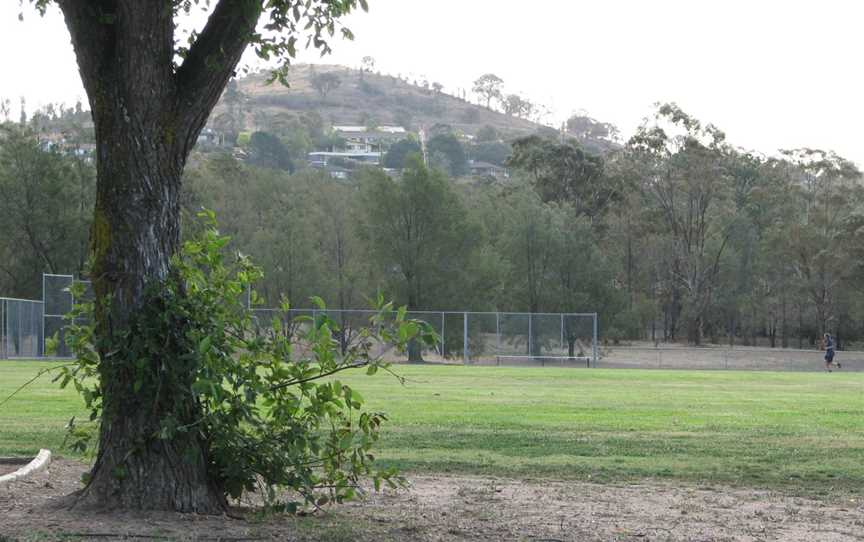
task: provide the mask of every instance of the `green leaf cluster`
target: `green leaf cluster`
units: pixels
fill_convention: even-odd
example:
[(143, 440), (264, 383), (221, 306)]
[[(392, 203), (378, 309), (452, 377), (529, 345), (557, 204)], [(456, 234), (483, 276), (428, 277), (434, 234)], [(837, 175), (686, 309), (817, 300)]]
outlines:
[[(91, 411), (90, 421), (102, 420), (120, 405), (103, 405), (103, 387), (125, 379), (133, 383), (131, 402), (160, 414), (151, 439), (168, 439), (194, 432), (204, 445), (210, 474), (229, 497), (240, 498), (245, 492), (260, 492), (270, 507), (291, 511), (341, 502), (362, 492), (362, 480), (370, 479), (375, 487), (399, 485), (402, 481), (395, 471), (375, 468), (373, 448), (387, 415), (363, 410), (363, 395), (335, 377), (341, 371), (363, 369), (369, 374), (392, 370), (380, 352), (390, 347), (404, 351), (411, 340), (434, 344), (438, 339), (426, 323), (407, 320), (405, 309), (397, 311), (379, 295), (369, 326), (356, 333), (348, 345), (339, 343), (339, 324), (326, 315), (322, 299), (312, 299), (322, 312), (314, 318), (289, 319), (287, 299), (269, 323), (255, 319), (245, 304), (248, 297), (258, 299), (251, 286), (263, 275), (244, 255), (229, 255), (227, 238), (219, 233), (213, 212), (205, 211), (200, 235), (186, 242), (173, 263), (173, 275), (166, 281), (149, 289), (148, 300), (126, 330), (96, 342), (92, 317), (94, 302), (79, 303), (71, 316), (68, 340), (77, 357), (75, 363), (60, 370), (60, 386), (74, 385)], [(88, 433), (70, 420), (72, 447), (84, 448)]]

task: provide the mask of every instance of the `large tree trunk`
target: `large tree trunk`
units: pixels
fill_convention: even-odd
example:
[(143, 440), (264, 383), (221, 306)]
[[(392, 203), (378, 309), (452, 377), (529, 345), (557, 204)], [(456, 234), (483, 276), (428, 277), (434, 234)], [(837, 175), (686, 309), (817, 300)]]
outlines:
[[(170, 260), (179, 247), (181, 177), (189, 152), (245, 49), (263, 7), (260, 0), (220, 1), (181, 65), (176, 71), (172, 1), (109, 0), (57, 0), (69, 29), (94, 121), (97, 146), (97, 197), (91, 234), (92, 278), (97, 301), (96, 324), (103, 395), (98, 455), (85, 489), (81, 490), (77, 503), (85, 506), (172, 510), (215, 514), (225, 509), (225, 502), (218, 474), (208, 470), (208, 444), (196, 431), (178, 432), (161, 439), (157, 435), (169, 413), (182, 425), (199, 420), (201, 411), (189, 389), (197, 372), (193, 356), (183, 356), (182, 341), (165, 341), (161, 354), (138, 359), (131, 346), (153, 338), (134, 324), (141, 314), (159, 309), (160, 289), (171, 272)], [(183, 336), (182, 322), (178, 322), (177, 337)]]
[(688, 342), (695, 346), (702, 346), (702, 320), (700, 316), (696, 316), (688, 322)]
[(776, 316), (773, 310), (769, 311), (768, 324), (768, 333), (770, 345), (771, 348), (776, 348), (777, 330), (777, 322)]
[(668, 340), (674, 342), (676, 339), (677, 330), (679, 325), (679, 318), (681, 314), (682, 307), (681, 294), (680, 290), (677, 285), (673, 285), (672, 290), (672, 300), (669, 309), (668, 334)]
[(731, 311), (730, 312), (728, 328), (728, 333), (729, 347), (732, 348), (734, 347), (735, 339), (736, 328), (735, 317), (735, 310)]
[[(220, 486), (209, 480), (206, 443), (200, 441), (197, 432), (181, 433), (169, 439), (154, 438), (159, 432), (161, 423), (168, 415), (181, 416), (180, 424), (193, 424), (201, 416), (192, 393), (163, 397), (153, 397), (157, 382), (151, 381), (136, 389), (136, 361), (120, 335), (153, 298), (148, 293), (169, 277), (171, 257), (179, 246), (180, 178), (185, 156), (178, 156), (173, 146), (166, 146), (163, 128), (155, 124), (148, 126), (112, 122), (113, 114), (94, 113), (97, 125), (98, 183), (95, 215), (91, 237), (94, 259), (92, 275), (95, 292), (100, 300), (110, 299), (110, 305), (97, 310), (98, 335), (104, 339), (100, 375), (103, 386), (103, 412), (99, 438), (99, 452), (88, 483), (79, 500), (82, 504), (141, 509), (168, 509), (186, 512), (215, 513), (224, 509), (225, 503)], [(178, 360), (184, 353), (173, 349), (166, 343), (163, 358), (147, 360), (151, 367), (173, 364), (171, 374), (181, 379), (181, 387), (191, 387), (195, 369), (194, 364), (180, 368)], [(178, 382), (164, 384), (166, 390), (176, 389)]]

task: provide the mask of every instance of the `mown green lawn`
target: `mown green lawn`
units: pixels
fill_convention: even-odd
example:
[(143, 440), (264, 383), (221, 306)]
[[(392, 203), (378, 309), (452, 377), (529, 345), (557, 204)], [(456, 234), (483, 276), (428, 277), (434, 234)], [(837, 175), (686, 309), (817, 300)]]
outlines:
[[(379, 447), (379, 459), (408, 472), (443, 472), (521, 477), (547, 477), (610, 482), (649, 478), (781, 488), (819, 494), (836, 489), (859, 491), (864, 487), (864, 373), (799, 373), (569, 369), (541, 369), (444, 366), (397, 366), (395, 370), (409, 379), (404, 387), (389, 375), (343, 377), (362, 392), (370, 409), (386, 412), (391, 418)], [(0, 408), (0, 455), (33, 453), (42, 446), (61, 451), (65, 423), (73, 416), (87, 417), (73, 391), (61, 391), (45, 377)], [(0, 398), (5, 397), (47, 363), (0, 361)]]

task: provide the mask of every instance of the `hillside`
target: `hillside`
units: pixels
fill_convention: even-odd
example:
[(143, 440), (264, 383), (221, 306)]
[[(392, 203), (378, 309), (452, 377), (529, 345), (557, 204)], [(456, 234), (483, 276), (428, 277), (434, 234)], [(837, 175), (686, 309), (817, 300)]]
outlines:
[[(330, 125), (393, 125), (402, 126), (415, 133), (421, 128), (429, 129), (438, 124), (449, 125), (455, 132), (470, 136), (476, 135), (481, 128), (491, 125), (505, 140), (535, 133), (557, 134), (556, 130), (527, 119), (510, 116), (441, 92), (389, 76), (333, 65), (294, 65), (289, 76), (290, 88), (279, 84), (266, 84), (266, 74), (250, 75), (236, 81), (242, 103), (238, 108), (242, 113), (246, 129), (256, 130), (271, 117), (297, 117), (310, 112), (317, 112), (323, 122)], [(313, 86), (313, 80), (323, 74), (338, 82), (334, 88), (323, 94)], [(587, 147), (600, 151), (609, 148), (609, 141), (580, 138)], [(225, 94), (211, 117), (214, 119), (229, 110)]]

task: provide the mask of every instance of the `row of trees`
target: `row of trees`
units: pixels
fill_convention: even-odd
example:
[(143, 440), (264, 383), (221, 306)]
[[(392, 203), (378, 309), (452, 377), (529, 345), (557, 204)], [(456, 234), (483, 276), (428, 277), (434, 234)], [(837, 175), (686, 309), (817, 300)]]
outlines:
[[(273, 304), (284, 291), (296, 306), (305, 306), (312, 295), (320, 295), (334, 308), (363, 308), (378, 290), (413, 309), (532, 310), (574, 310), (616, 298), (620, 306), (625, 300), (603, 276), (608, 273), (587, 220), (574, 219), (570, 204), (544, 203), (534, 189), (525, 183), (456, 185), (439, 169), (427, 169), (416, 154), (409, 158), (401, 178), (395, 179), (376, 169), (364, 170), (353, 183), (335, 182), (312, 170), (290, 176), (278, 171), (250, 167), (224, 155), (195, 163), (188, 172), (186, 208), (190, 213), (201, 206), (217, 209), (224, 229), (267, 270), (260, 289), (267, 304)], [(575, 258), (591, 258), (591, 266), (575, 265)], [(554, 284), (548, 281), (554, 271), (558, 276)]]
[[(356, 298), (342, 292), (329, 295), (354, 307), (379, 287), (415, 308), (438, 309), (457, 308), (544, 311), (600, 310), (606, 336), (662, 341), (767, 343), (773, 346), (804, 346), (825, 331), (833, 331), (842, 339), (859, 337), (861, 326), (861, 303), (856, 276), (862, 192), (859, 173), (853, 164), (832, 153), (802, 148), (770, 159), (734, 148), (716, 126), (705, 125), (671, 104), (662, 106), (624, 147), (603, 157), (588, 153), (575, 142), (532, 136), (515, 141), (508, 161), (517, 179), (507, 184), (454, 185), (436, 168), (430, 172), (413, 163), (399, 182), (374, 169), (361, 174), (358, 185), (333, 185), (310, 176), (284, 184), (306, 192), (285, 197), (301, 207), (292, 214), (323, 236), (335, 215), (349, 216), (357, 255), (349, 260), (364, 270), (351, 281)], [(326, 243), (303, 236), (307, 253), (297, 261), (318, 262), (321, 270), (298, 274), (291, 291), (326, 292), (323, 285), (298, 286), (309, 276), (326, 277), (337, 263), (318, 260)], [(307, 214), (326, 207), (308, 194), (342, 203), (346, 208), (336, 213), (327, 208), (318, 219)], [(434, 237), (396, 238), (399, 231), (426, 232)]]
[[(379, 290), (412, 308), (537, 311), (599, 311), (605, 337), (662, 341), (767, 343), (773, 346), (803, 346), (828, 329), (843, 340), (860, 336), (863, 302), (858, 290), (863, 193), (857, 168), (833, 153), (801, 148), (770, 159), (733, 148), (718, 128), (701, 123), (672, 104), (662, 106), (625, 146), (602, 157), (585, 151), (576, 141), (529, 136), (513, 142), (507, 161), (515, 178), (505, 183), (453, 183), (449, 176), (465, 164), (464, 152), (445, 131), (434, 136), (428, 146), (433, 168), (427, 169), (419, 161), (419, 144), (407, 140), (392, 147), (384, 165), (407, 169), (399, 180), (374, 169), (363, 170), (352, 183), (335, 182), (315, 170), (291, 174), (282, 151), (262, 134), (255, 135), (250, 158), (243, 162), (217, 152), (199, 156), (188, 169), (182, 205), (190, 216), (202, 206), (216, 210), (226, 230), (268, 271), (260, 290), (270, 305), (284, 292), (298, 307), (317, 294), (337, 308), (360, 308)], [(0, 287), (6, 296), (38, 297), (40, 272), (82, 272), (86, 263), (88, 226), (93, 203), (94, 169), (87, 157), (46, 144), (31, 129), (6, 124), (0, 148), (0, 224), (5, 234), (0, 242)]]
[(515, 93), (505, 91), (503, 79), (492, 73), (486, 73), (473, 82), (472, 90), (480, 99), (484, 100), (486, 108), (492, 108), (493, 102), (499, 106), (501, 111), (510, 116), (528, 119), (533, 119), (539, 114), (544, 113), (544, 107), (528, 99)]
[(95, 180), (95, 167), (86, 154), (79, 151), (80, 147), (75, 144), (64, 147), (39, 138), (31, 125), (4, 123), (0, 125), (0, 295), (31, 299), (42, 299), (41, 273), (83, 273), (87, 259), (89, 225), (92, 220)]
[[(618, 249), (619, 274), (635, 313), (650, 314), (652, 339), (685, 340), (698, 345), (705, 340), (754, 343), (764, 336), (771, 346), (811, 343), (820, 333), (831, 330), (841, 337), (860, 336), (862, 317), (860, 288), (856, 276), (858, 261), (852, 248), (860, 243), (858, 227), (862, 210), (861, 174), (852, 163), (830, 152), (808, 149), (786, 151), (779, 157), (768, 158), (735, 149), (717, 127), (697, 121), (672, 103), (659, 107), (654, 118), (644, 124), (623, 149), (608, 158), (605, 175), (629, 187), (608, 220), (610, 246)], [(629, 332), (644, 332), (644, 317), (639, 328)]]

